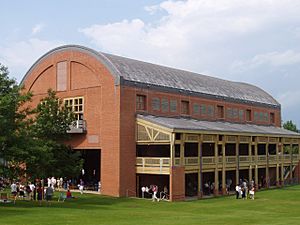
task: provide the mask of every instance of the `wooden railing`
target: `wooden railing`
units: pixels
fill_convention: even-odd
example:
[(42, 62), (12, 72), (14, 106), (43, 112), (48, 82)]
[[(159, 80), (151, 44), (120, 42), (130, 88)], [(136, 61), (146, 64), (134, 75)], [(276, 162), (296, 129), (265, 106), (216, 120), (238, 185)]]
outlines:
[(185, 165), (199, 165), (199, 157), (185, 157)]
[(149, 167), (169, 167), (170, 165), (170, 158), (165, 158), (147, 157), (137, 157), (136, 160), (136, 166)]
[[(160, 170), (160, 171), (164, 168), (170, 167), (171, 163), (170, 158), (148, 157), (136, 157), (136, 166), (144, 168), (156, 168)], [(231, 164), (237, 164), (239, 159), (239, 163), (254, 163), (257, 157), (258, 163), (267, 163), (267, 155), (260, 155), (256, 156), (239, 156), (239, 158), (236, 156), (225, 156), (225, 163), (230, 165)], [(282, 159), (280, 155), (269, 155), (268, 157), (269, 163), (277, 163), (277, 156), (279, 161), (283, 160), (286, 164), (291, 162), (291, 154), (284, 154)], [(195, 166), (200, 165), (200, 157), (184, 157), (184, 166)], [(214, 156), (210, 156), (206, 157), (202, 157), (202, 166), (208, 165), (212, 165), (216, 164), (216, 159)], [(294, 154), (292, 162), (297, 162), (300, 158), (298, 154)], [(174, 165), (179, 166), (180, 164), (180, 158), (178, 157), (174, 159)], [(221, 165), (223, 161), (223, 158), (224, 157), (220, 156), (217, 158), (217, 162)]]

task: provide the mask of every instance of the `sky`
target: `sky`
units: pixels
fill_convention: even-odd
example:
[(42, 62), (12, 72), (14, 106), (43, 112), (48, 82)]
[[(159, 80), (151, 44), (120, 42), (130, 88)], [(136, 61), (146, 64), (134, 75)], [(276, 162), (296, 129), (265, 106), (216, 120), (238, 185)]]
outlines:
[(251, 83), (263, 89), (273, 96), (281, 104), (283, 121), (291, 120), (300, 127), (300, 62), (300, 0), (187, 0), (183, 1), (157, 0), (56, 0), (46, 1), (30, 0), (24, 1), (11, 0), (1, 1), (0, 62), (9, 68), (10, 76), (19, 82), (31, 66), (37, 59), (48, 51), (56, 47), (67, 44), (76, 44), (85, 46), (96, 50), (195, 72), (228, 80)]

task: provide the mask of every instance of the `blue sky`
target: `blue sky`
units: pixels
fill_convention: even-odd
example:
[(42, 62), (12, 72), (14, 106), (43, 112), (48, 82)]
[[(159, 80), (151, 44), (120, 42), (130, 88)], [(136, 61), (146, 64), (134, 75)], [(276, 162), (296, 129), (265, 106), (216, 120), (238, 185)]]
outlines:
[(65, 0), (41, 1), (33, 0), (21, 1), (12, 0), (1, 2), (1, 11), (0, 18), (2, 22), (0, 40), (0, 62), (8, 66), (12, 76), (20, 81), (31, 65), (42, 55), (52, 48), (65, 44), (80, 44), (97, 50), (192, 71), (225, 79), (249, 83), (259, 86), (275, 97), (282, 105), (283, 121), (291, 119), (300, 127), (300, 91), (299, 87), (300, 79), (300, 1), (296, 0), (188, 0), (184, 1), (154, 0), (103, 0), (69, 1)]

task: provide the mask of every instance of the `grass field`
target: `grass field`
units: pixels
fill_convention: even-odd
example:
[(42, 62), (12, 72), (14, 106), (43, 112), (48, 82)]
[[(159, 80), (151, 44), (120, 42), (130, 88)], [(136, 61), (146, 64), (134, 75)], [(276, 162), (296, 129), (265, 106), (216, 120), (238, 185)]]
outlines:
[(115, 198), (87, 194), (81, 195), (75, 194), (79, 198), (61, 202), (53, 201), (51, 206), (47, 207), (45, 201), (41, 208), (36, 202), (18, 201), (16, 205), (10, 204), (0, 204), (0, 224), (4, 225), (8, 224), (17, 225), (53, 224), (57, 225), (61, 224), (66, 225), (68, 224), (77, 225), (101, 224), (108, 225), (112, 224), (117, 225), (132, 225), (136, 224), (141, 225), (169, 225), (214, 224), (228, 224), (232, 225), (237, 224), (250, 224), (254, 225), (263, 224), (274, 225), (285, 224), (289, 225), (300, 224), (300, 185), (286, 188), (257, 192), (255, 200), (237, 200), (232, 196), (193, 201), (172, 203), (170, 202), (153, 202), (149, 200), (139, 199)]

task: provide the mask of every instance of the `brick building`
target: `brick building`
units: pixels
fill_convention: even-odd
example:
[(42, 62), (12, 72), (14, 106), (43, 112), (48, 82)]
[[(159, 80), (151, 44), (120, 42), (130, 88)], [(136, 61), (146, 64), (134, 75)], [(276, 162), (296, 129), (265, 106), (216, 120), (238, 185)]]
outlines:
[(275, 99), (263, 90), (250, 84), (228, 81), (181, 70), (175, 69), (95, 51), (81, 46), (69, 45), (54, 49), (44, 55), (34, 63), (22, 80), (22, 84), (34, 94), (32, 104), (37, 105), (51, 87), (65, 103), (72, 108), (77, 117), (71, 128), (72, 138), (69, 144), (76, 150), (81, 151), (85, 161), (85, 171), (84, 178), (88, 181), (101, 181), (103, 194), (114, 196), (141, 196), (141, 187), (156, 184), (160, 190), (167, 185), (171, 200), (181, 200), (191, 196), (213, 195), (225, 194), (226, 188), (232, 190), (236, 184), (245, 179), (254, 181), (258, 188), (283, 185), (292, 182), (299, 182), (299, 150), (300, 134), (281, 129), (281, 106)]

